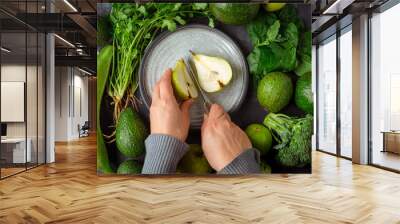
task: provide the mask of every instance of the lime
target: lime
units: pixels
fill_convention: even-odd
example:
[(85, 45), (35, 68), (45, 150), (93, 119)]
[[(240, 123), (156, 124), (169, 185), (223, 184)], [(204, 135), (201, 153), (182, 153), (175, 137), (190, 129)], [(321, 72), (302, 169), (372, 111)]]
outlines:
[(260, 151), (261, 155), (264, 155), (268, 153), (272, 146), (272, 136), (270, 132), (266, 127), (261, 124), (250, 124), (245, 130), (245, 131), (249, 138), (253, 146), (254, 147), (258, 149)]

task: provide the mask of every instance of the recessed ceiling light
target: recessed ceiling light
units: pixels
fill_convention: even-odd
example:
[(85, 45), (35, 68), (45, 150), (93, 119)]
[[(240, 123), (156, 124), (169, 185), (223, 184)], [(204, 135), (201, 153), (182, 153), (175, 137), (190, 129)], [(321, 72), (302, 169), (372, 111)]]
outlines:
[(73, 11), (78, 12), (78, 10), (67, 0), (63, 0), (65, 4), (67, 4)]
[(335, 0), (329, 7), (324, 10), (322, 14), (342, 14), (344, 9), (346, 8), (354, 2), (356, 0)]
[(77, 66), (78, 70), (79, 70), (84, 73), (90, 76), (93, 74), (85, 70), (78, 67)]
[(68, 45), (73, 48), (75, 48), (75, 44), (74, 46), (73, 44), (62, 37), (56, 34), (53, 35)]

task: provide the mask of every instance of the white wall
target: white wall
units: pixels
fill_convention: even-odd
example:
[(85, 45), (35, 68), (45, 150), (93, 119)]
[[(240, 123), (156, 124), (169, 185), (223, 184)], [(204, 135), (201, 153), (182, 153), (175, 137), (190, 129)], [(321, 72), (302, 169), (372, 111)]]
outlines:
[(68, 88), (70, 83), (68, 73), (68, 67), (56, 67), (55, 70), (55, 141), (68, 141), (68, 115), (69, 117), (68, 110), (69, 107), (68, 102), (69, 98), (68, 93), (69, 92)]
[[(85, 121), (88, 121), (88, 78), (84, 76), (84, 74), (75, 68), (69, 67), (56, 67), (55, 75), (56, 73), (55, 104), (55, 141), (68, 141), (79, 138), (78, 125), (83, 125)], [(81, 114), (79, 109), (79, 107), (81, 105)]]

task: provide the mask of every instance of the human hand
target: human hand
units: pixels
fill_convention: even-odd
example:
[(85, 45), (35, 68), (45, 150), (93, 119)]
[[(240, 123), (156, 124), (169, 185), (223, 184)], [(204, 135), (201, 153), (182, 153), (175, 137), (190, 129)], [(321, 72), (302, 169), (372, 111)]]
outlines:
[(218, 171), (219, 171), (229, 164), (244, 151), (252, 147), (251, 143), (245, 132), (232, 122), (229, 116), (220, 105), (213, 104), (208, 115), (205, 116), (201, 130), (202, 146), (205, 155), (211, 167)]
[(151, 134), (163, 134), (167, 135), (172, 136), (184, 142), (186, 139), (189, 131), (190, 121), (189, 110), (194, 100), (189, 100), (185, 101), (180, 105), (177, 103), (172, 86), (171, 81), (172, 72), (170, 68), (164, 72), (162, 77), (155, 86), (153, 90), (152, 97), (152, 103), (150, 109), (150, 124)]

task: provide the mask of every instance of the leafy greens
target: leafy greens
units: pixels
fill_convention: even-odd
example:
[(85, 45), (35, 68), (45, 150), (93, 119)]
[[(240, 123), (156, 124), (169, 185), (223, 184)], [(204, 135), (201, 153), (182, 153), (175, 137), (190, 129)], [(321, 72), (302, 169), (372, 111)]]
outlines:
[[(270, 72), (275, 71), (287, 72), (296, 70), (299, 65), (299, 73), (303, 74), (305, 69), (307, 71), (307, 63), (311, 61), (311, 55), (308, 59), (308, 48), (311, 53), (311, 45), (305, 44), (300, 44), (301, 50), (298, 52), (300, 33), (304, 32), (304, 25), (300, 18), (297, 15), (296, 9), (292, 6), (288, 5), (278, 12), (272, 13), (260, 13), (252, 22), (248, 24), (246, 28), (254, 48), (247, 58), (251, 73), (254, 77), (254, 81), (257, 82), (262, 79), (263, 76)], [(308, 35), (302, 35), (302, 40), (306, 40), (308, 38), (312, 38)]]

